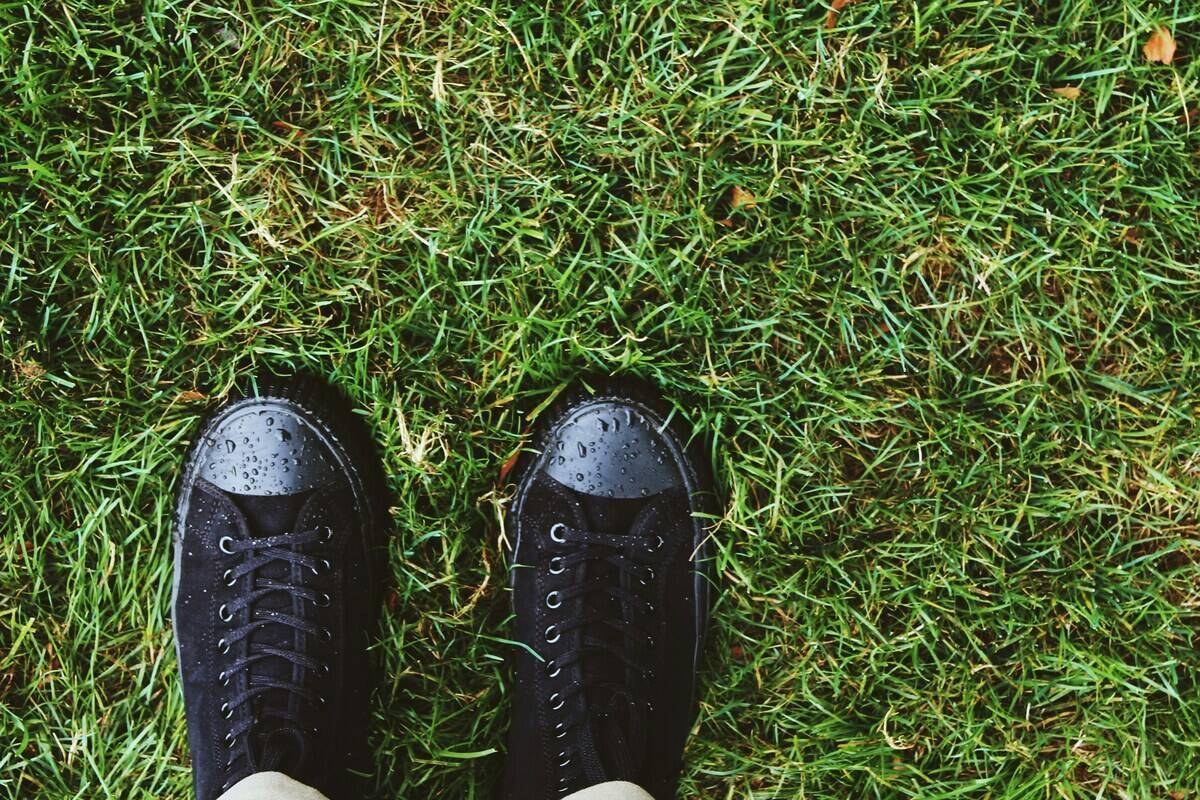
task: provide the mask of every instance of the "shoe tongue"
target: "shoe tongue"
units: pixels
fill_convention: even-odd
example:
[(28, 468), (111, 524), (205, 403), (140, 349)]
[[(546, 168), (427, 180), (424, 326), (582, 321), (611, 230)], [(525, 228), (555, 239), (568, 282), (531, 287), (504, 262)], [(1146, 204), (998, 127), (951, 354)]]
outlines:
[(638, 519), (654, 502), (657, 498), (617, 499), (596, 497), (591, 495), (579, 495), (585, 525), (589, 530), (616, 535), (636, 535), (635, 524)]
[[(251, 536), (263, 537), (292, 532), (304, 506), (314, 493), (310, 491), (291, 495), (265, 496), (230, 495), (244, 516)], [(285, 690), (273, 689), (256, 698), (252, 713), (259, 722), (256, 728), (257, 757), (260, 761), (267, 758), (284, 759), (299, 746), (303, 750), (303, 739), (293, 727), (273, 725), (272, 712), (295, 711), (296, 698)], [(248, 636), (248, 646), (251, 653), (266, 647), (291, 651), (297, 648), (297, 632), (287, 625), (269, 624), (259, 628)], [(296, 667), (287, 660), (276, 656), (267, 656), (255, 662), (249, 669), (251, 685), (264, 680), (291, 683), (298, 682), (302, 676), (296, 674)], [(254, 604), (256, 611), (251, 620), (273, 611), (291, 615), (301, 611), (286, 591), (271, 592)], [(285, 562), (274, 561), (257, 570), (257, 579), (295, 583), (299, 576), (293, 574), (298, 568)]]
[(299, 774), (305, 765), (307, 748), (305, 739), (294, 727), (276, 728), (257, 738), (257, 751), (251, 754), (257, 771), (274, 771), (292, 775)]
[(251, 534), (256, 537), (277, 535), (291, 531), (300, 511), (313, 492), (302, 492), (298, 494), (265, 496), (230, 494), (231, 499), (243, 514)]
[[(584, 701), (592, 712), (581, 743), (585, 771), (590, 781), (634, 780), (639, 772), (645, 732), (642, 699), (629, 695), (627, 667), (619, 657), (601, 654), (622, 652), (626, 645), (626, 637), (613, 626), (597, 624), (584, 629), (583, 646), (596, 649), (583, 662), (583, 680), (589, 687)], [(656, 498), (616, 499), (581, 496), (581, 504), (587, 529), (598, 532), (631, 537), (652, 536), (656, 533), (644, 529), (655, 519)], [(598, 592), (588, 594), (582, 614), (620, 620), (628, 616), (615, 599)], [(602, 574), (605, 583), (623, 581), (628, 589), (629, 578), (604, 560), (588, 561), (588, 573), (580, 577), (591, 580)]]

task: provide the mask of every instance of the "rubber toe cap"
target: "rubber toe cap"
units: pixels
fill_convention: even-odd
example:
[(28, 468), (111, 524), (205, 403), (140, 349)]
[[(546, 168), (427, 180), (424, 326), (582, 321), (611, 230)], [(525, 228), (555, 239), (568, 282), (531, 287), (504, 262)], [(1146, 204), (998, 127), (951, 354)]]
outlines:
[(596, 496), (623, 499), (649, 497), (682, 485), (682, 476), (671, 447), (657, 424), (634, 404), (610, 400), (588, 402), (569, 412), (563, 421), (555, 427), (549, 441), (550, 452), (545, 464), (545, 474), (575, 491)]
[(259, 398), (236, 404), (207, 430), (198, 455), (200, 476), (225, 491), (254, 496), (288, 495), (312, 489), (330, 482), (336, 477), (335, 460), (329, 447), (301, 410), (285, 400)]

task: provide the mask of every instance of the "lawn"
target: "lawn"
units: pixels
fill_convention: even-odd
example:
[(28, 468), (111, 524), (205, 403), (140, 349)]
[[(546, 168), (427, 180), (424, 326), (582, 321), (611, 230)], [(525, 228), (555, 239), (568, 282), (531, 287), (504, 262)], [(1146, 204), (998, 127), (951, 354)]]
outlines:
[[(240, 378), (265, 365), (325, 373), (357, 403), (380, 439), (394, 496), (393, 586), (375, 655), (384, 677), (374, 702), (379, 798), (488, 798), (502, 762), (507, 711), (508, 601), (500, 516), (509, 495), (500, 473), (540, 409), (581, 372), (635, 373), (661, 386), (688, 422), (707, 434), (726, 500), (717, 534), (720, 590), (683, 785), (686, 798), (874, 798), (1200, 798), (1200, 124), (1200, 4), (1194, 2), (948, 0), (823, 2), (516, 2), (70, 0), (0, 5), (0, 798), (188, 798), (191, 782), (169, 612), (171, 488), (198, 417)], [(1179, 45), (1172, 63), (1149, 62), (1142, 47), (1163, 27)]]

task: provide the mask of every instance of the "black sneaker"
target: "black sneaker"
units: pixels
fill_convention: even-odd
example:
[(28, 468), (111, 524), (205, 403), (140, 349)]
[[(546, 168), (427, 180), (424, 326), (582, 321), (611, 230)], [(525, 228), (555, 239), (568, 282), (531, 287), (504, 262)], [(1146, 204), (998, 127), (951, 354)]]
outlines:
[(548, 800), (601, 782), (623, 780), (638, 784), (660, 800), (675, 797), (684, 743), (694, 718), (696, 673), (709, 610), (709, 528), (715, 508), (713, 480), (705, 459), (653, 393), (638, 383), (607, 381), (595, 395), (576, 390), (543, 418), (531, 450), (519, 461), (516, 491), (506, 518), (506, 533), (514, 548), (511, 575), (517, 639), (538, 654), (518, 653), (512, 700), (513, 714), (502, 794), (506, 800)]
[(250, 395), (231, 400), (206, 418), (187, 457), (176, 500), (173, 614), (197, 798), (211, 800), (248, 774), (277, 770), (334, 798), (354, 789), (347, 771), (370, 769), (366, 744), (368, 688), (367, 644), (375, 622), (384, 561), (372, 550), (382, 542), (386, 516), (386, 497), (380, 468), (362, 423), (331, 389), (311, 378), (267, 379)]

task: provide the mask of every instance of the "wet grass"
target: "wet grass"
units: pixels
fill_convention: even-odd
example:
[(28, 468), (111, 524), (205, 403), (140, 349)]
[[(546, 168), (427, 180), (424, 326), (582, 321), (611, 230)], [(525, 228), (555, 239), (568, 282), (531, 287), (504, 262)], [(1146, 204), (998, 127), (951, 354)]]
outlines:
[[(721, 590), (684, 785), (689, 798), (1200, 798), (1197, 608), (1200, 603), (1200, 259), (1199, 8), (1190, 2), (852, 2), (826, 28), (827, 6), (816, 2), (441, 3), (367, 2), (73, 2), (0, 5), (0, 727), (0, 797), (187, 797), (190, 777), (169, 615), (169, 492), (197, 416), (239, 376), (267, 363), (326, 373), (362, 407), (386, 453), (399, 532), (390, 549), (396, 587), (376, 654), (387, 676), (375, 700), (378, 797), (487, 798), (501, 762), (507, 707), (507, 602), (498, 517), (508, 495), (498, 476), (536, 409), (580, 371), (634, 373), (661, 385), (692, 424), (709, 432), (728, 499), (718, 537)], [(1180, 41), (1174, 65), (1146, 64), (1140, 45), (1161, 24)]]

